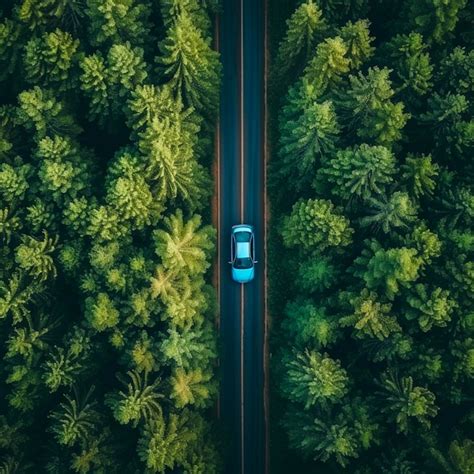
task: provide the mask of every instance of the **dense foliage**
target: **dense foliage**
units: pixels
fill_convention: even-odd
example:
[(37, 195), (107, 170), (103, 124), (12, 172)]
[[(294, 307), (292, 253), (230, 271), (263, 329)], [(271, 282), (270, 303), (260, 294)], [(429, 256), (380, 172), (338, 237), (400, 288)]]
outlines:
[(214, 328), (215, 300), (208, 274), (215, 238), (214, 228), (208, 225), (213, 122), (218, 104), (220, 69), (218, 54), (211, 49), (211, 15), (217, 3), (194, 0), (6, 0), (0, 4), (0, 353), (0, 473), (159, 473), (163, 472), (216, 473), (219, 464), (209, 415), (217, 389), (214, 374), (216, 347)]
[[(472, 34), (474, 3), (463, 0), (334, 1), (330, 0), (273, 1), (271, 8), (292, 10), (284, 33), (275, 14), (270, 29), (282, 32), (274, 47), (271, 90), (271, 108), (279, 114), (272, 128), (273, 146), (270, 175), (270, 189), (273, 205), (270, 256), (272, 290), (274, 402), (274, 472), (307, 472), (472, 474), (474, 470), (473, 396), (474, 360), (474, 167), (474, 38)], [(284, 437), (277, 431), (284, 426)]]

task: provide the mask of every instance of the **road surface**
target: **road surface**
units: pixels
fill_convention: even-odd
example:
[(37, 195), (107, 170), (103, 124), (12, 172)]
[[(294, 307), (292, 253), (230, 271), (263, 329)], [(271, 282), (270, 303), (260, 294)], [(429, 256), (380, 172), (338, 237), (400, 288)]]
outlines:
[[(265, 349), (265, 257), (264, 252), (265, 230), (264, 224), (265, 208), (265, 162), (264, 153), (265, 131), (265, 90), (264, 83), (265, 37), (265, 21), (264, 0), (222, 0), (222, 10), (218, 23), (218, 45), (223, 65), (223, 72), (217, 154), (218, 178), (218, 278), (220, 313), (220, 333), (221, 351), (220, 362), (221, 384), (219, 403), (219, 416), (226, 435), (226, 456), (224, 472), (228, 474), (262, 474), (266, 472), (266, 424), (264, 355)], [(255, 280), (243, 286), (231, 281), (229, 261), (230, 256), (230, 234), (231, 226), (239, 223), (246, 223), (255, 226), (257, 263)]]

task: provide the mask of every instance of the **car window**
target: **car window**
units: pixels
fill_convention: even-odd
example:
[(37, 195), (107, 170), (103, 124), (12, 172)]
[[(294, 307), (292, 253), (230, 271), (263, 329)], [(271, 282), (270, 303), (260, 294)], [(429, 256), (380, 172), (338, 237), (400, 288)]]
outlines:
[(234, 267), (237, 269), (247, 269), (251, 268), (253, 264), (251, 258), (238, 258), (235, 260)]
[(249, 242), (250, 240), (250, 233), (246, 231), (242, 231), (235, 234), (235, 238), (237, 242)]

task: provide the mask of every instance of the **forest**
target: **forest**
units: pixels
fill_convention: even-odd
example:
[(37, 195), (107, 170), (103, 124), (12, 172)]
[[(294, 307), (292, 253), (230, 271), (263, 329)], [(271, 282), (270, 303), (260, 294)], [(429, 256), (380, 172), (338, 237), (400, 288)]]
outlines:
[(269, 241), (272, 384), (271, 413), (271, 461), (274, 473), (422, 474), (427, 473), (474, 474), (474, 190), (473, 185), (474, 117), (474, 2), (467, 0), (269, 0), (270, 50), (270, 128), (271, 150), (269, 182), (272, 218)]
[(212, 45), (212, 27), (217, 1), (213, 0), (2, 0), (0, 9), (0, 473), (179, 473), (210, 474), (220, 471), (213, 412), (216, 395), (216, 298), (209, 272), (214, 254), (215, 230), (210, 224), (211, 164), (221, 76), (220, 60)]

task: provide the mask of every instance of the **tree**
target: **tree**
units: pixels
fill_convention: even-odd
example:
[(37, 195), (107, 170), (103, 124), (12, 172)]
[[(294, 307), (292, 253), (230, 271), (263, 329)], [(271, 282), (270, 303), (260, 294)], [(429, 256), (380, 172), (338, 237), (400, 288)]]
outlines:
[(301, 200), (294, 204), (291, 214), (285, 217), (282, 230), (282, 234), (285, 245), (289, 247), (300, 246), (304, 249), (310, 250), (312, 249), (322, 251), (331, 246), (338, 246), (342, 247), (347, 245), (351, 242), (351, 238), (353, 231), (349, 226), (349, 222), (330, 201), (318, 199), (310, 199), (306, 201)]
[(202, 34), (210, 32), (211, 24), (208, 14), (204, 8), (200, 4), (200, 0), (162, 0), (161, 5), (161, 12), (165, 26), (168, 28), (175, 22), (179, 20), (180, 15), (187, 14), (192, 18), (193, 23)]
[(52, 421), (51, 430), (59, 444), (67, 446), (72, 446), (79, 442), (84, 443), (95, 434), (97, 426), (97, 421), (100, 416), (96, 408), (96, 401), (88, 402), (95, 387), (92, 387), (83, 398), (74, 386), (74, 399), (68, 395), (65, 396), (66, 401), (59, 404), (59, 408), (51, 412), (49, 416)]
[(427, 36), (429, 40), (435, 43), (441, 43), (449, 33), (453, 31), (458, 21), (460, 11), (466, 6), (466, 0), (450, 0), (443, 2), (438, 2), (434, 0), (429, 0), (415, 1), (413, 0), (409, 2), (409, 17), (411, 26)]
[(81, 129), (74, 121), (73, 117), (66, 111), (64, 105), (60, 102), (56, 100), (52, 91), (35, 86), (33, 89), (21, 92), (18, 97), (19, 103), (18, 117), (21, 123), (23, 123), (27, 129), (33, 129), (36, 133), (38, 139), (45, 137), (48, 134), (53, 134), (74, 136), (80, 133)]
[(377, 294), (364, 289), (360, 296), (354, 297), (350, 299), (350, 303), (353, 309), (353, 314), (340, 318), (339, 322), (343, 326), (353, 326), (356, 330), (355, 335), (359, 338), (366, 336), (382, 340), (388, 337), (393, 333), (400, 332), (401, 328), (396, 319), (391, 313), (392, 305), (385, 303), (381, 303)]
[(338, 269), (330, 259), (322, 256), (317, 256), (302, 262), (299, 268), (296, 280), (297, 285), (310, 292), (315, 291), (321, 292), (333, 286), (337, 281), (339, 274)]
[(411, 293), (407, 298), (407, 302), (410, 308), (406, 313), (407, 319), (418, 319), (419, 326), (423, 332), (429, 331), (433, 326), (442, 327), (446, 327), (448, 322), (451, 320), (451, 315), (455, 305), (454, 301), (450, 297), (450, 292), (439, 287), (434, 289), (430, 295), (426, 285), (421, 284), (417, 284)]
[(85, 309), (85, 316), (92, 328), (99, 332), (115, 327), (119, 321), (119, 313), (113, 301), (107, 293), (99, 293), (94, 297), (87, 297), (85, 301), (86, 308)]
[(350, 70), (354, 70), (358, 69), (371, 58), (374, 52), (375, 48), (371, 46), (374, 38), (370, 36), (369, 28), (370, 24), (368, 20), (359, 20), (354, 23), (350, 21), (343, 27), (340, 30), (339, 34), (347, 48), (347, 58), (349, 62), (349, 66)]
[(403, 247), (401, 248), (392, 248), (385, 250), (374, 240), (368, 243), (369, 248), (362, 251), (362, 255), (355, 260), (356, 267), (355, 274), (361, 276), (369, 289), (375, 289), (380, 288), (385, 294), (389, 300), (393, 300), (400, 290), (400, 286), (407, 286), (418, 278), (422, 260), (415, 249)]
[(155, 420), (159, 420), (162, 415), (162, 409), (159, 401), (164, 397), (159, 391), (161, 381), (157, 378), (151, 385), (148, 381), (148, 374), (146, 371), (143, 375), (130, 370), (127, 374), (130, 380), (129, 382), (119, 374), (118, 379), (126, 387), (126, 391), (113, 392), (107, 395), (105, 401), (106, 405), (110, 407), (116, 420), (121, 424), (132, 424), (135, 428), (141, 420), (147, 423), (151, 423)]
[(364, 140), (369, 140), (375, 144), (389, 146), (401, 138), (401, 131), (410, 116), (404, 112), (404, 103), (392, 103), (391, 98), (394, 94), (389, 77), (390, 71), (386, 68), (373, 67), (368, 69), (367, 76), (360, 72), (356, 75), (349, 76), (350, 88), (345, 92), (340, 93), (339, 106), (341, 110), (341, 116), (350, 128), (356, 130), (357, 136)]
[(468, 438), (461, 441), (454, 440), (449, 446), (447, 457), (438, 450), (434, 448), (429, 449), (431, 454), (439, 466), (443, 468), (446, 473), (451, 474), (468, 474), (474, 470), (474, 442)]
[(136, 46), (143, 46), (149, 39), (150, 32), (149, 17), (151, 10), (150, 5), (147, 1), (143, 2), (138, 2), (134, 0), (87, 0), (87, 6), (86, 13), (89, 18), (89, 35), (91, 43), (95, 46), (100, 46), (104, 44), (110, 45), (119, 43), (128, 42)]
[(325, 30), (325, 26), (321, 11), (318, 5), (311, 0), (308, 0), (299, 6), (287, 21), (287, 27), (286, 34), (279, 45), (275, 69), (280, 77), (287, 73), (291, 68), (296, 67), (307, 62), (320, 35)]
[(402, 192), (397, 191), (388, 197), (382, 196), (379, 198), (369, 198), (368, 203), (371, 208), (369, 216), (363, 217), (360, 221), (362, 226), (371, 226), (377, 230), (381, 230), (385, 233), (395, 232), (395, 229), (399, 229), (408, 228), (411, 223), (416, 219), (416, 209), (407, 194)]
[(166, 418), (161, 414), (151, 423), (146, 426), (142, 436), (138, 442), (138, 455), (152, 472), (163, 473), (168, 469), (172, 469), (180, 465), (186, 460), (191, 444), (195, 442), (197, 434), (196, 425), (198, 416), (193, 414), (185, 409), (179, 414), (172, 413)]
[(416, 198), (423, 196), (431, 196), (436, 185), (436, 180), (439, 170), (439, 166), (435, 163), (433, 163), (431, 155), (420, 155), (408, 154), (406, 158), (405, 163), (402, 167), (403, 174), (403, 178), (407, 185), (410, 194)]
[(159, 46), (161, 54), (157, 61), (163, 79), (167, 82), (177, 97), (181, 97), (185, 105), (194, 107), (198, 112), (202, 113), (208, 118), (213, 117), (217, 111), (219, 102), (218, 95), (220, 80), (220, 68), (218, 54), (210, 48), (209, 40), (203, 37), (201, 33), (194, 24), (190, 15), (182, 13), (168, 29), (166, 38), (160, 42)]
[(320, 181), (327, 181), (333, 185), (332, 190), (333, 194), (342, 199), (347, 200), (354, 196), (367, 200), (373, 196), (382, 194), (387, 187), (392, 183), (395, 173), (395, 157), (387, 148), (380, 146), (371, 146), (364, 144), (356, 147), (337, 151), (336, 155), (324, 164), (314, 185), (318, 188)]
[(403, 92), (405, 97), (416, 104), (415, 97), (410, 97), (410, 93), (421, 96), (427, 94), (432, 86), (432, 81), (433, 67), (430, 60), (430, 56), (427, 50), (427, 45), (423, 42), (423, 38), (421, 34), (412, 32), (408, 35), (397, 35), (388, 42), (383, 51), (386, 63), (393, 67), (393, 74), (396, 78), (395, 82), (399, 84), (396, 93)]
[(305, 79), (313, 85), (318, 96), (322, 96), (326, 91), (340, 82), (343, 75), (349, 71), (349, 60), (347, 57), (347, 47), (341, 37), (337, 36), (338, 37), (326, 39), (317, 46), (316, 53), (312, 60), (308, 64), (304, 72)]
[(26, 74), (28, 81), (34, 84), (40, 84), (46, 87), (53, 87), (57, 90), (64, 91), (75, 87), (75, 81), (76, 77), (73, 73), (73, 69), (77, 60), (77, 56), (79, 45), (79, 40), (73, 38), (69, 33), (57, 29), (50, 33), (46, 33), (40, 37), (32, 38), (26, 45), (24, 59), (24, 63)]
[(341, 367), (339, 361), (331, 359), (328, 354), (320, 354), (319, 352), (306, 350), (305, 352), (296, 353), (285, 365), (286, 369), (286, 376), (282, 383), (282, 391), (289, 400), (300, 403), (307, 409), (312, 406), (319, 405), (324, 407), (329, 404), (338, 402), (347, 392), (347, 387), (348, 379), (346, 371)]
[(382, 411), (390, 416), (397, 425), (397, 431), (404, 433), (408, 432), (411, 423), (415, 420), (426, 427), (430, 428), (430, 418), (435, 417), (439, 409), (435, 404), (435, 395), (426, 388), (414, 385), (412, 377), (405, 377), (399, 378), (398, 374), (390, 373), (384, 374), (378, 384), (381, 390), (377, 395), (381, 402), (382, 406)]
[(21, 49), (20, 36), (22, 31), (20, 25), (16, 22), (6, 17), (0, 24), (0, 80), (3, 81), (14, 73), (20, 60)]
[(171, 387), (171, 397), (174, 401), (175, 407), (181, 408), (187, 405), (194, 405), (201, 408), (209, 405), (211, 395), (213, 391), (213, 387), (210, 382), (212, 373), (203, 373), (202, 369), (188, 370), (188, 371), (183, 368), (176, 368), (170, 379)]
[(288, 426), (290, 446), (300, 450), (306, 458), (320, 459), (326, 461), (334, 459), (341, 466), (346, 466), (350, 460), (358, 455), (356, 435), (355, 431), (348, 425), (348, 417), (343, 413), (333, 417), (316, 417), (307, 411), (300, 411), (291, 414), (286, 421), (287, 428)]
[(195, 215), (188, 221), (184, 221), (182, 212), (178, 210), (175, 215), (170, 216), (164, 219), (165, 229), (161, 229), (154, 231), (154, 239), (156, 247), (156, 253), (162, 258), (164, 267), (168, 269), (174, 268), (187, 271), (190, 275), (203, 273), (208, 268), (209, 264), (207, 257), (209, 253), (214, 247), (214, 230), (209, 226), (201, 227), (201, 216)]
[(21, 243), (16, 249), (16, 255), (15, 259), (20, 268), (27, 272), (32, 276), (41, 281), (45, 280), (51, 277), (55, 278), (57, 274), (53, 259), (50, 254), (53, 253), (58, 242), (58, 237), (50, 238), (45, 231), (43, 234), (43, 240), (38, 240), (30, 236), (24, 236)]
[(291, 185), (299, 190), (311, 182), (318, 164), (325, 161), (334, 152), (339, 133), (339, 129), (333, 105), (329, 100), (322, 103), (305, 104), (296, 120), (289, 120), (282, 123), (279, 153), (281, 162), (281, 174), (290, 181)]
[(327, 314), (327, 308), (315, 306), (311, 300), (303, 300), (299, 299), (293, 302), (289, 302), (285, 309), (285, 319), (281, 325), (284, 330), (297, 347), (303, 347), (308, 344), (312, 344), (318, 347), (326, 347), (335, 341), (338, 334), (336, 321)]

